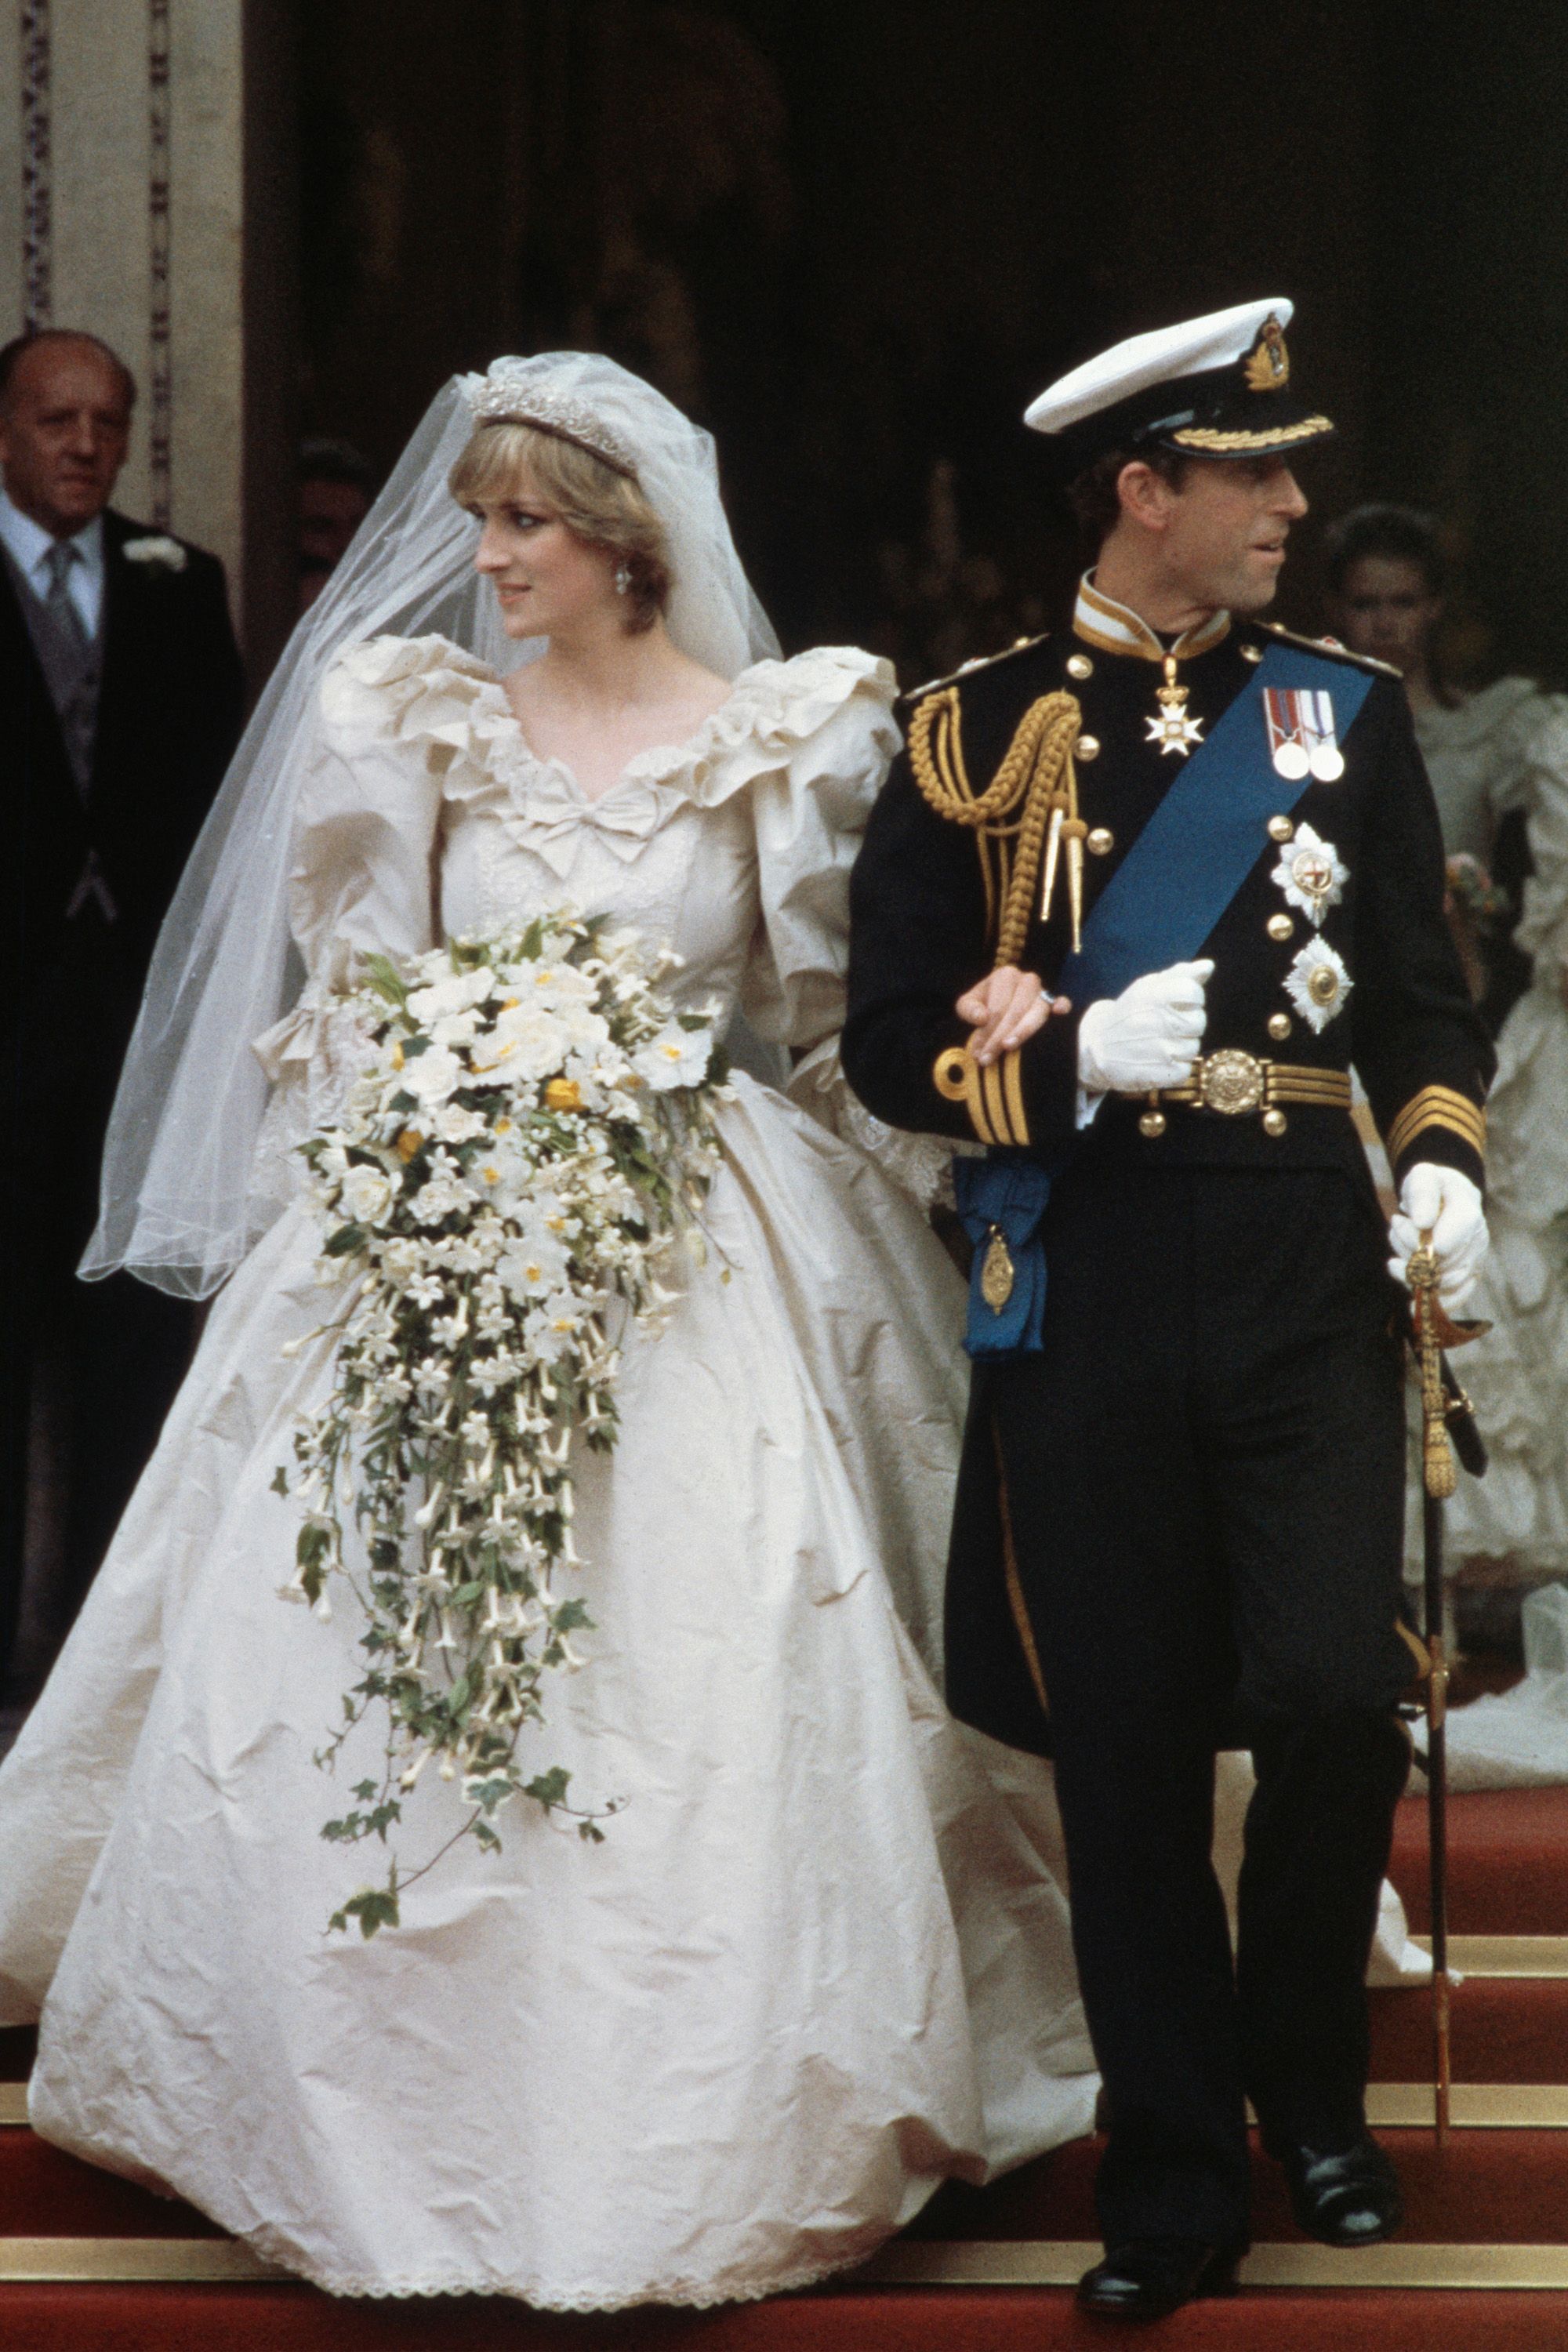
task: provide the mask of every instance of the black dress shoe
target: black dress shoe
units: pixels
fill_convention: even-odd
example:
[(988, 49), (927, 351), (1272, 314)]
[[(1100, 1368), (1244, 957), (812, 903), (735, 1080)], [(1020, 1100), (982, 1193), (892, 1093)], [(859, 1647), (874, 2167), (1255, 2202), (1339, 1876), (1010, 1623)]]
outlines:
[(1084, 2311), (1102, 2317), (1132, 2322), (1152, 2321), (1164, 2316), (1194, 2298), (1235, 2293), (1237, 2266), (1242, 2251), (1184, 2238), (1158, 2238), (1134, 2241), (1108, 2249), (1105, 2259), (1084, 2274), (1077, 2290), (1077, 2305)]
[(1273, 2149), (1285, 2171), (1297, 2224), (1310, 2236), (1331, 2246), (1352, 2248), (1373, 2244), (1389, 2237), (1403, 2221), (1403, 2206), (1397, 2176), (1390, 2160), (1370, 2135), (1364, 2134), (1347, 2150), (1328, 2153), (1298, 2144), (1277, 2145)]

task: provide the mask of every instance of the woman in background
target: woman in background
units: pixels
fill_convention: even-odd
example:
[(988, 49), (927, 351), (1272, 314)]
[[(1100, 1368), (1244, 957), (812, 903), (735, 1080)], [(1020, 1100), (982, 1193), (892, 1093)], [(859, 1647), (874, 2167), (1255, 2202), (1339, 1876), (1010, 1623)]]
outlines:
[[(1508, 675), (1470, 694), (1444, 680), (1435, 652), (1447, 583), (1434, 519), (1396, 506), (1375, 505), (1350, 513), (1328, 534), (1331, 622), (1346, 644), (1402, 669), (1418, 739), (1433, 781), (1456, 890), (1466, 889), (1465, 859), (1489, 883), (1511, 885), (1513, 939), (1499, 938), (1486, 990), (1489, 1009), (1503, 1011), (1498, 1069), (1488, 1104), (1488, 1213), (1493, 1247), (1467, 1311), (1492, 1322), (1491, 1332), (1466, 1348), (1459, 1368), (1491, 1454), (1484, 1479), (1463, 1478), (1448, 1508), (1447, 1552), (1455, 1564), (1483, 1556), (1520, 1585), (1568, 1572), (1568, 697), (1543, 692), (1527, 677)], [(1568, 1778), (1568, 1725), (1558, 1761)]]

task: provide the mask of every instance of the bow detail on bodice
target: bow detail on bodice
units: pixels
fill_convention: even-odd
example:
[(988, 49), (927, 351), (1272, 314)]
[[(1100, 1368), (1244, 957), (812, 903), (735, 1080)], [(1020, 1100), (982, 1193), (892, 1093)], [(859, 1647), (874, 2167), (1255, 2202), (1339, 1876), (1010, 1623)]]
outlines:
[(513, 799), (496, 812), (504, 829), (515, 845), (538, 856), (563, 882), (570, 877), (585, 834), (595, 834), (622, 863), (633, 863), (682, 796), (649, 778), (627, 772), (600, 798), (589, 800), (562, 764), (529, 759), (525, 796)]

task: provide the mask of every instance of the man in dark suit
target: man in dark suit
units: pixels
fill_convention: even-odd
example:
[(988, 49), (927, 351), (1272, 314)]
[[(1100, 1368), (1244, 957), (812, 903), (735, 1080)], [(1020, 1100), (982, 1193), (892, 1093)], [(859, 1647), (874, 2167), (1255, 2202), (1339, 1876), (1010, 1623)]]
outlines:
[[(128, 448), (135, 390), (129, 370), (93, 336), (50, 330), (0, 348), (0, 724), (7, 755), (9, 844), (0, 933), (0, 1068), (7, 1139), (3, 1187), (5, 1304), (0, 1347), (0, 1681), (15, 1641), (27, 1538), (29, 1427), (49, 1421), (57, 1462), (53, 1590), (33, 1609), (26, 1679), (33, 1680), (78, 1606), (150, 1449), (189, 1349), (189, 1309), (121, 1276), (86, 1286), (73, 1274), (96, 1217), (100, 1159), (116, 1079), (159, 926), (240, 730), (244, 683), (219, 562), (211, 555), (116, 515), (107, 504)], [(54, 1402), (47, 1416), (35, 1412), (41, 1382)]]

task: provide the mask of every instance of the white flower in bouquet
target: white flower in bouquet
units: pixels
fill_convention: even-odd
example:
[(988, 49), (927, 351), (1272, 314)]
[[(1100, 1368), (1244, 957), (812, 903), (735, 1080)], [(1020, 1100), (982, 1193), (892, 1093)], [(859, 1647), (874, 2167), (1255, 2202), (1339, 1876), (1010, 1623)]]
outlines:
[(552, 1011), (563, 1011), (570, 1007), (590, 1007), (597, 993), (594, 978), (570, 963), (559, 961), (534, 965), (521, 983), (525, 1001), (539, 1003)]
[(567, 1271), (568, 1255), (559, 1239), (543, 1228), (535, 1228), (509, 1244), (498, 1260), (496, 1270), (505, 1289), (515, 1298), (539, 1298), (560, 1285)]
[(363, 1224), (376, 1224), (384, 1219), (394, 1200), (394, 1187), (391, 1179), (380, 1168), (364, 1163), (350, 1166), (342, 1181), (339, 1196), (345, 1214), (355, 1222)]
[(566, 1033), (559, 1021), (545, 1004), (512, 1003), (502, 1010), (490, 1031), (469, 1048), (469, 1062), (476, 1073), (500, 1072), (513, 1081), (539, 1080), (559, 1071), (568, 1046)]
[(496, 977), (492, 967), (484, 965), (447, 973), (428, 985), (411, 992), (407, 998), (407, 1014), (416, 1024), (433, 1025), (445, 1016), (463, 1015), (483, 1004), (494, 991)]
[(482, 1113), (449, 1101), (441, 1106), (431, 1121), (431, 1132), (438, 1141), (450, 1145), (460, 1144), (486, 1135), (489, 1131), (488, 1122)]
[(647, 1085), (658, 1092), (697, 1085), (707, 1066), (711, 1051), (710, 1033), (704, 1027), (687, 1028), (671, 1022), (632, 1056), (632, 1067)]
[[(433, 1755), (436, 1786), (458, 1780), (469, 1811), (456, 1832), (498, 1846), (497, 1812), (518, 1793), (574, 1818), (585, 1839), (601, 1837), (595, 1814), (567, 1802), (568, 1775), (558, 1767), (525, 1775), (519, 1742), (542, 1718), (547, 1676), (584, 1664), (569, 1635), (593, 1624), (584, 1601), (560, 1589), (574, 1552), (574, 1446), (613, 1447), (619, 1357), (611, 1314), (654, 1333), (672, 1308), (674, 1252), (684, 1234), (701, 1255), (693, 1216), (719, 1161), (711, 1104), (724, 1074), (710, 1016), (674, 1013), (658, 983), (679, 967), (667, 952), (649, 956), (632, 935), (563, 912), (500, 939), (459, 941), (405, 965), (369, 956), (345, 1005), (368, 1044), (342, 1121), (302, 1145), (322, 1223), (321, 1277), (355, 1277), (342, 1313), (331, 1398), (296, 1436), (297, 1493), (307, 1505), (289, 1593), (325, 1612), (328, 1580), (342, 1576), (360, 1603), (366, 1668), (319, 1761), (331, 1765), (372, 1708), (387, 1725), (378, 1775), (354, 1783), (354, 1804), (323, 1833), (337, 1843), (387, 1837)], [(351, 1896), (331, 1923), (369, 1934), (398, 1922), (400, 1892), (439, 1857)]]
[(448, 1048), (432, 1044), (422, 1054), (406, 1054), (401, 1073), (402, 1085), (421, 1107), (427, 1108), (445, 1104), (466, 1075), (464, 1066), (458, 1054)]

